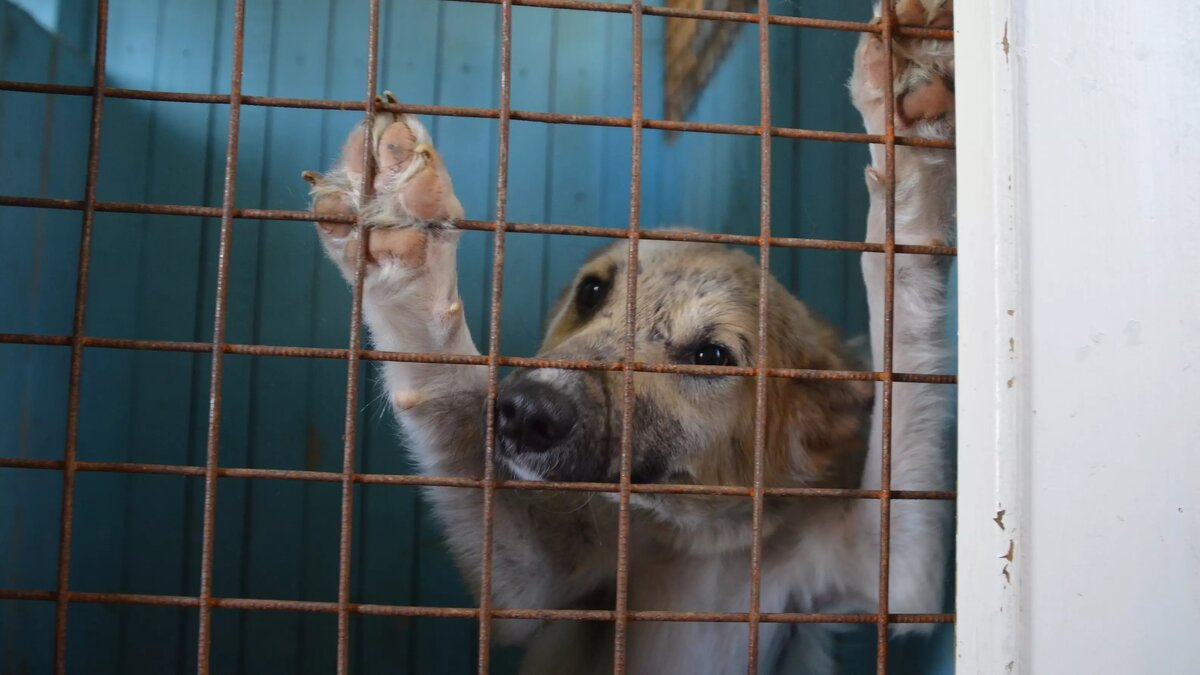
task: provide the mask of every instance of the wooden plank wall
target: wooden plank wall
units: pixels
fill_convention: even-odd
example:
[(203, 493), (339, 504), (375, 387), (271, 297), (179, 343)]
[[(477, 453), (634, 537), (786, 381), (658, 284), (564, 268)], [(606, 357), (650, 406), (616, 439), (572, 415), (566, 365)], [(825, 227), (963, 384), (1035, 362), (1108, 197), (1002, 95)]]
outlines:
[[(209, 219), (99, 213), (96, 219), (87, 318), (88, 335), (202, 341), (211, 339), (219, 223)], [(192, 595), (198, 592), (202, 485), (193, 478), (80, 474), (78, 485), (72, 589)], [(214, 592), (220, 596), (336, 600), (339, 491), (335, 484), (221, 479), (218, 489)], [(79, 441), (80, 459), (200, 465), (204, 463), (210, 360), (197, 355), (88, 349), (84, 359)], [(228, 356), (223, 391), (221, 465), (337, 471), (341, 468), (345, 367), (342, 362)], [(349, 293), (305, 224), (240, 220), (234, 224), (227, 338), (236, 342), (335, 347), (346, 344)], [(99, 199), (220, 205), (227, 115), (226, 106), (109, 100), (105, 109)], [(631, 105), (629, 17), (521, 7), (514, 10), (512, 103), (518, 109), (627, 116)], [(508, 211), (511, 220), (624, 227), (629, 217), (629, 130), (513, 122)], [(365, 3), (349, 0), (252, 0), (246, 5), (245, 93), (354, 100), (365, 90)], [(484, 107), (497, 105), (498, 11), (493, 6), (442, 2), (388, 2), (382, 16), (380, 83), (409, 102)], [(645, 132), (641, 224), (753, 234), (758, 228), (758, 138)], [(228, 92), (232, 0), (112, 0), (108, 60), (112, 86), (202, 92)], [(464, 606), (471, 604), (416, 489), (359, 485), (355, 497), (352, 599), (376, 603)], [(69, 333), (79, 230), (78, 212), (0, 208), (0, 332)], [(241, 114), (237, 206), (294, 209), (306, 204), (300, 170), (329, 165), (359, 114), (245, 107)], [(0, 184), (6, 194), (82, 197), (89, 100), (7, 93), (0, 94)], [(861, 172), (866, 150), (847, 145), (777, 141), (773, 145), (773, 232), (786, 236), (859, 237), (864, 216)], [(92, 672), (173, 672), (194, 668), (196, 614), (181, 609), (82, 605), (71, 608), (71, 669)], [(772, 28), (773, 119), (777, 125), (858, 129), (843, 88), (849, 61), (854, 35)], [(2, 346), (0, 350), (0, 454), (59, 459), (63, 447), (68, 349)], [(217, 672), (326, 672), (332, 667), (335, 620), (330, 615), (217, 611), (213, 622), (213, 665)], [(7, 587), (54, 588), (60, 479), (56, 472), (0, 470), (0, 583)], [(507, 354), (533, 354), (548, 307), (586, 254), (604, 243), (566, 236), (509, 235), (500, 349)], [(352, 656), (356, 672), (471, 672), (477, 627), (470, 621), (354, 617)], [(89, 84), (93, 0), (62, 0), (58, 35), (45, 32), (19, 10), (0, 0), (0, 78)], [(865, 307), (855, 255), (775, 250), (771, 266), (781, 280), (851, 335), (865, 331)], [(496, 123), (492, 120), (427, 118), (470, 218), (494, 217)], [(754, 124), (758, 119), (757, 35), (744, 27), (691, 119)], [(45, 672), (49, 667), (54, 608), (48, 603), (0, 602), (0, 672)], [(368, 367), (362, 375), (358, 444), (360, 471), (411, 472)], [(492, 245), (489, 234), (466, 233), (459, 259), (470, 328), (482, 346), (486, 335)], [(645, 113), (660, 118), (663, 20), (645, 18)], [(772, 9), (861, 19), (832, 0), (809, 0)], [(517, 651), (497, 649), (498, 672), (513, 671)]]

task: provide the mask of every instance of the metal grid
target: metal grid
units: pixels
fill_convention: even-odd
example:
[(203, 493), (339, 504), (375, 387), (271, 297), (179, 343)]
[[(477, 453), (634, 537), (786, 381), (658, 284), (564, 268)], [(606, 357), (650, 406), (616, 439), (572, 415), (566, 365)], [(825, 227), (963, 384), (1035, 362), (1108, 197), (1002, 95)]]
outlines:
[[(879, 135), (777, 127), (770, 120), (769, 28), (774, 25), (881, 34), (890, 68), (894, 36), (950, 40), (953, 31), (897, 25), (891, 0), (883, 0), (883, 20), (875, 24), (770, 15), (767, 0), (759, 0), (757, 13), (702, 10), (574, 0), (458, 0), (501, 6), (500, 105), (494, 109), (399, 104), (376, 102), (379, 0), (370, 0), (366, 91), (363, 100), (321, 100), (242, 95), (245, 0), (236, 0), (229, 95), (108, 88), (105, 79), (108, 0), (97, 0), (93, 86), (0, 81), (0, 90), (91, 97), (92, 103), (84, 200), (1, 195), (0, 205), (82, 211), (81, 245), (71, 335), (0, 334), (0, 344), (54, 345), (71, 347), (66, 444), (62, 461), (0, 458), (0, 468), (61, 470), (64, 479), (56, 590), (0, 589), (0, 599), (56, 602), (55, 673), (66, 673), (67, 617), (70, 603), (135, 604), (199, 609), (197, 671), (209, 673), (212, 609), (336, 613), (338, 673), (349, 671), (349, 615), (462, 618), (479, 620), (478, 672), (488, 673), (492, 619), (596, 620), (614, 622), (614, 673), (624, 673), (629, 621), (739, 622), (749, 624), (748, 673), (757, 673), (759, 623), (869, 623), (877, 626), (877, 672), (886, 673), (889, 623), (953, 623), (954, 614), (891, 614), (888, 607), (890, 504), (895, 499), (954, 500), (954, 491), (902, 491), (890, 489), (892, 384), (898, 382), (956, 385), (956, 376), (892, 372), (895, 254), (955, 255), (954, 247), (901, 245), (895, 243), (895, 146), (954, 148), (951, 142), (895, 136), (892, 78), (887, 79), (885, 134)], [(366, 246), (358, 246), (348, 349), (335, 349), (228, 343), (225, 338), (231, 238), (234, 219), (312, 221), (311, 212), (236, 208), (235, 197), (240, 110), (243, 105), (331, 110), (363, 110), (369, 121), (377, 110), (499, 120), (495, 221), (461, 221), (462, 229), (495, 232), (488, 352), (480, 356), (375, 351), (361, 347), (362, 296)], [(882, 371), (832, 371), (754, 367), (712, 367), (638, 362), (634, 350), (638, 242), (642, 239), (703, 242), (758, 246), (760, 265), (757, 364), (767, 363), (767, 286), (770, 251), (776, 247), (884, 253), (885, 259), (884, 349)], [(488, 367), (487, 411), (494, 413), (500, 366), (622, 371), (622, 433), (619, 483), (573, 483), (496, 479), (494, 415), (489, 413), (485, 439), (485, 473), (482, 479), (355, 472), (359, 369), (363, 360), (475, 365)], [(201, 216), (221, 218), (213, 341), (191, 342), (99, 338), (84, 335), (91, 239), (96, 212)], [(482, 489), (484, 498), (481, 597), (479, 607), (451, 608), (353, 603), (349, 598), (354, 484), (416, 485)], [(199, 596), (71, 592), (69, 579), (75, 478), (79, 471), (204, 477), (203, 526)], [(628, 239), (624, 356), (620, 362), (570, 361), (503, 356), (498, 351), (506, 231)], [(338, 594), (337, 602), (213, 597), (212, 570), (218, 478), (230, 477), (341, 483)], [(619, 509), (616, 605), (613, 610), (494, 608), (491, 603), (493, 499), (497, 489), (617, 492)], [(197, 466), (77, 461), (80, 380), (85, 347), (211, 353), (212, 363), (205, 465)], [(628, 606), (630, 495), (636, 493), (746, 496), (753, 501), (749, 612), (682, 612), (631, 610)], [(347, 392), (342, 472), (220, 467), (219, 442), (223, 357), (227, 354), (346, 360)], [(633, 374), (637, 372), (735, 375), (756, 378), (756, 414), (752, 486), (631, 484)], [(763, 501), (765, 497), (877, 499), (880, 505), (879, 611), (860, 614), (772, 613), (760, 611)], [(102, 118), (105, 98), (227, 104), (229, 109), (224, 188), (221, 207), (97, 201), (96, 196)], [(794, 378), (877, 381), (882, 383), (882, 472), (880, 490), (764, 486), (766, 378)], [(513, 6), (630, 14), (632, 22), (632, 110), (629, 118), (514, 111), (509, 103)], [(627, 228), (507, 222), (506, 217), (509, 126), (512, 120), (629, 128), (631, 133), (631, 193)], [(644, 119), (642, 107), (642, 21), (646, 15), (757, 24), (759, 36), (760, 123), (754, 126)], [(640, 231), (642, 136), (643, 129), (759, 136), (760, 142), (760, 230), (758, 236)], [(883, 244), (771, 236), (771, 141), (775, 138), (883, 144), (886, 158), (886, 235)], [(371, 194), (374, 168), (368, 135), (363, 193)], [(322, 220), (353, 224), (353, 220), (322, 215)]]

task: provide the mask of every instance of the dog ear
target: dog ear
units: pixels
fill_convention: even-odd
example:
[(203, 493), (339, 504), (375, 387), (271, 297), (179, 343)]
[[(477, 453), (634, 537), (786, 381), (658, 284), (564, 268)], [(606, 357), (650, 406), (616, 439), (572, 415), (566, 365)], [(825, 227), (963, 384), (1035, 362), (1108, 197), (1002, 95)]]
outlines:
[[(829, 487), (858, 487), (869, 434), (875, 387), (872, 381), (807, 377), (803, 378), (770, 378), (768, 385), (768, 468), (777, 470), (780, 478), (794, 485)], [(768, 356), (771, 367), (825, 371), (865, 371), (869, 369), (853, 352), (836, 330), (815, 315), (801, 303), (780, 289), (772, 299)]]

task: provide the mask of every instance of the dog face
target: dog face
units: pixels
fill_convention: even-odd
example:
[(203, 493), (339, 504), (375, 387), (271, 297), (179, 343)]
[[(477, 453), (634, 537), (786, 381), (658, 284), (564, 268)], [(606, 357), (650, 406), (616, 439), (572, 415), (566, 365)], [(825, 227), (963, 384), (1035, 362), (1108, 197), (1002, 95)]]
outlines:
[[(639, 246), (635, 319), (635, 359), (645, 363), (757, 366), (759, 267), (746, 253), (708, 244), (643, 241)], [(623, 374), (619, 371), (534, 369), (515, 372), (502, 382), (497, 405), (498, 454), (516, 477), (535, 480), (616, 482), (619, 476), (622, 427)], [(753, 468), (755, 432), (755, 381), (753, 377), (639, 373), (633, 377), (632, 476), (633, 482), (750, 485)], [(828, 485), (845, 483), (847, 472), (855, 474), (864, 444), (873, 388), (869, 382), (769, 378), (767, 390), (766, 477), (775, 485)], [(584, 264), (551, 312), (540, 358), (621, 362), (626, 323), (626, 244), (622, 242), (599, 252)], [(819, 369), (858, 369), (834, 332), (772, 280), (768, 292), (768, 359), (771, 367)]]

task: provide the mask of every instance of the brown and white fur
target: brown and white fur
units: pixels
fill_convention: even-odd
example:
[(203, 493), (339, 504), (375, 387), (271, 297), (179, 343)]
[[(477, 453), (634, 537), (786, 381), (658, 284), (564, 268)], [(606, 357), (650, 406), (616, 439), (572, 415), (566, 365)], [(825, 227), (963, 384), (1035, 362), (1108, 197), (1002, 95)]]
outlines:
[[(456, 274), (457, 220), (464, 217), (445, 167), (417, 118), (384, 112), (349, 136), (338, 165), (326, 176), (309, 173), (316, 214), (353, 215), (370, 231), (363, 299), (364, 317), (376, 350), (479, 355), (464, 321)], [(638, 250), (635, 357), (642, 362), (756, 364), (758, 267), (749, 255), (714, 245), (642, 241)], [(532, 492), (496, 490), (492, 594), (495, 608), (612, 608), (616, 571), (616, 498), (610, 494)], [(648, 610), (748, 612), (751, 502), (747, 497), (633, 494), (628, 607)], [(502, 478), (616, 482), (619, 472), (621, 373), (543, 369), (518, 371), (502, 381), (497, 406), (497, 475)], [(764, 505), (761, 605), (762, 612), (875, 612), (878, 586), (879, 504), (873, 500), (768, 498)], [(755, 400), (753, 378), (640, 373), (634, 376), (633, 481), (747, 486), (752, 480)], [(770, 486), (879, 487), (881, 388), (864, 382), (771, 378), (767, 390), (766, 482)], [(428, 476), (482, 477), (486, 368), (387, 361), (381, 372), (412, 454)], [(626, 243), (602, 250), (585, 264), (549, 318), (540, 358), (620, 361), (625, 322)], [(899, 501), (892, 505), (889, 609), (894, 613), (942, 611), (948, 506), (939, 502)], [(630, 673), (731, 673), (744, 671), (749, 633), (744, 623), (634, 622), (629, 623), (628, 666)], [(896, 255), (894, 371), (936, 373), (945, 363), (946, 261), (934, 256)], [(938, 385), (895, 384), (892, 405), (892, 489), (946, 489), (950, 480), (946, 453), (947, 391)], [(895, 240), (903, 244), (943, 244), (952, 239), (954, 160), (952, 151), (897, 147)], [(953, 54), (948, 43), (899, 39), (896, 43), (898, 133), (942, 138), (953, 135)], [(496, 621), (497, 639), (527, 644), (526, 673), (611, 672), (613, 629), (608, 623)], [(772, 280), (769, 293), (769, 367), (844, 370), (865, 370), (831, 328)], [(427, 493), (466, 581), (477, 586), (480, 578), (483, 494), (479, 489), (430, 488)], [(761, 671), (828, 672), (832, 667), (829, 632), (820, 626), (761, 624)], [(849, 89), (870, 133), (884, 132), (884, 47), (878, 35), (863, 35)], [(862, 261), (870, 303), (872, 353), (876, 371), (882, 360), (884, 255), (867, 252)], [(866, 176), (870, 197), (867, 241), (884, 242), (885, 169), (882, 146), (873, 146)], [(323, 221), (317, 230), (330, 257), (351, 280), (362, 229)], [(948, 25), (952, 0), (904, 0), (897, 3), (900, 21), (919, 25)], [(362, 199), (363, 133), (371, 133), (378, 172), (371, 200)]]

